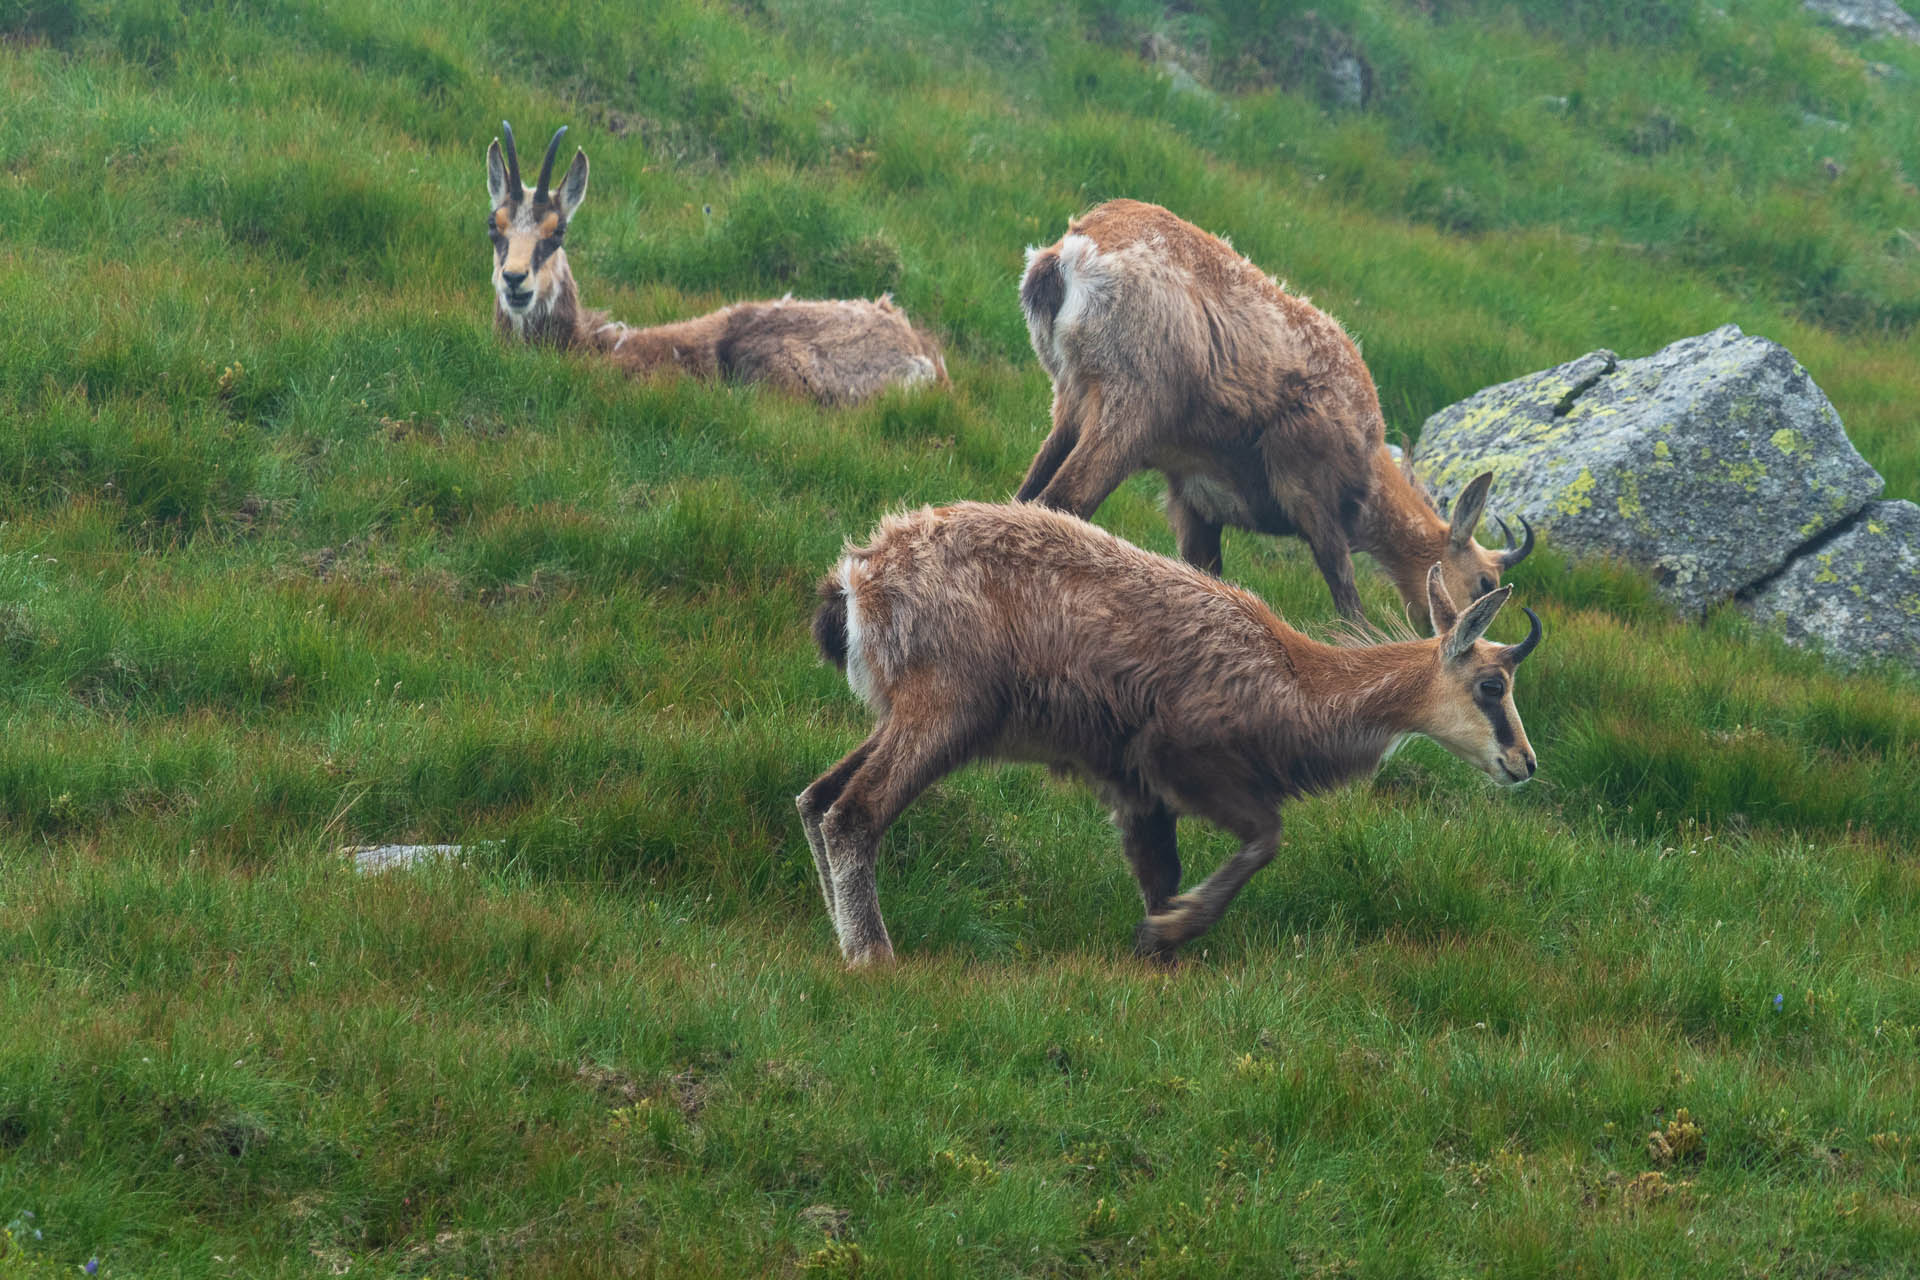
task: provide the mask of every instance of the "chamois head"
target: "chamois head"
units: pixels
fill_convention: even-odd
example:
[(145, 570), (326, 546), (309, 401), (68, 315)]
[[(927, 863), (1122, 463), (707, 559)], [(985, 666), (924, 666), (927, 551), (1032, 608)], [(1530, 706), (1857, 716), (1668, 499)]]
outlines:
[(1480, 639), (1514, 589), (1503, 586), (1480, 596), (1462, 612), (1457, 610), (1444, 582), (1443, 565), (1436, 563), (1428, 574), (1429, 609), (1434, 634), (1438, 639), (1439, 671), (1431, 686), (1421, 732), (1504, 785), (1518, 785), (1532, 777), (1537, 763), (1511, 696), (1516, 667), (1537, 646), (1542, 634), (1541, 624), (1531, 609), (1525, 610), (1532, 624), (1529, 636), (1519, 644), (1505, 646)]
[(535, 189), (523, 186), (512, 130), (503, 120), (505, 149), (498, 138), (489, 147), (487, 171), (491, 209), (487, 229), (494, 248), (493, 282), (501, 313), (517, 333), (524, 333), (527, 320), (551, 309), (568, 278), (562, 245), (568, 221), (583, 199), (588, 185), (588, 162), (583, 150), (577, 150), (557, 189), (549, 189), (552, 170), (565, 125), (556, 131), (546, 151)]
[(1534, 533), (1523, 515), (1521, 520), (1525, 533), (1524, 541), (1516, 548), (1510, 529), (1501, 521), (1507, 542), (1506, 550), (1491, 550), (1481, 547), (1472, 537), (1483, 516), (1493, 479), (1492, 472), (1484, 472), (1474, 478), (1459, 495), (1448, 523), (1446, 543), (1440, 562), (1447, 591), (1452, 598), (1477, 601), (1499, 586), (1503, 573), (1524, 559), (1534, 547)]

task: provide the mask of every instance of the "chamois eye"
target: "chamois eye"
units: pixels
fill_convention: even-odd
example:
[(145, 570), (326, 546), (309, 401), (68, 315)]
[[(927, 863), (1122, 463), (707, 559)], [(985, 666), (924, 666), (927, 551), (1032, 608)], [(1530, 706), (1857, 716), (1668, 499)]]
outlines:
[(1496, 700), (1502, 697), (1505, 691), (1504, 682), (1496, 678), (1491, 678), (1480, 681), (1479, 691), (1482, 696), (1491, 700)]
[(1478, 594), (1483, 596), (1495, 590), (1498, 584), (1497, 579), (1491, 576), (1481, 576), (1478, 588)]

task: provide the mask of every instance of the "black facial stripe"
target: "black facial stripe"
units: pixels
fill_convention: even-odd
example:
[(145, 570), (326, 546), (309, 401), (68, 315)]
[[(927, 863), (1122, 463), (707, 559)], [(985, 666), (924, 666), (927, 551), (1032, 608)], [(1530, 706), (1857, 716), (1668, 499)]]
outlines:
[(1504, 750), (1515, 746), (1516, 737), (1503, 703), (1497, 703), (1482, 708), (1493, 729), (1497, 742)]
[(544, 262), (557, 250), (561, 247), (562, 237), (557, 232), (554, 236), (540, 240), (536, 245), (532, 255), (531, 264), (532, 269), (537, 271)]

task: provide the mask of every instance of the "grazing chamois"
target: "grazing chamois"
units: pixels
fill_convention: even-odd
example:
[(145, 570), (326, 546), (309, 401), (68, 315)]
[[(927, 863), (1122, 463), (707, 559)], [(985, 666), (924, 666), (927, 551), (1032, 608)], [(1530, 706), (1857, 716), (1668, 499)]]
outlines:
[(504, 120), (505, 151), (497, 138), (488, 150), (489, 233), (494, 249), (495, 323), (500, 333), (520, 340), (598, 353), (632, 374), (675, 371), (698, 377), (765, 383), (834, 407), (864, 401), (889, 386), (948, 381), (944, 362), (935, 340), (914, 327), (890, 299), (806, 301), (788, 298), (735, 304), (691, 320), (639, 329), (582, 309), (562, 242), (588, 187), (588, 160), (579, 149), (555, 190), (549, 184), (564, 125), (549, 143), (535, 189), (523, 186), (511, 127)]
[(1424, 610), (1428, 566), (1440, 562), (1450, 595), (1463, 600), (1484, 595), (1533, 548), (1532, 529), (1521, 547), (1489, 552), (1473, 541), (1493, 477), (1478, 475), (1459, 496), (1449, 523), (1388, 454), (1376, 388), (1355, 344), (1335, 320), (1284, 288), (1225, 243), (1158, 206), (1121, 198), (1069, 222), (1067, 235), (1045, 249), (1030, 249), (1020, 294), (1033, 348), (1053, 381), (1052, 426), (1015, 497), (1089, 517), (1115, 488), (1136, 470), (1159, 469), (1168, 479), (1166, 510), (1182, 558), (1216, 575), (1222, 571), (1221, 530), (1226, 525), (1305, 538), (1343, 616), (1362, 620), (1349, 550), (1368, 550), (1390, 577), (1410, 614)]
[[(1040, 762), (1084, 776), (1109, 805), (1146, 906), (1134, 943), (1139, 954), (1162, 958), (1212, 926), (1247, 880), (1276, 853), (1282, 802), (1372, 772), (1402, 735), (1424, 734), (1506, 785), (1526, 781), (1537, 765), (1511, 696), (1515, 669), (1540, 641), (1538, 618), (1526, 640), (1506, 647), (1479, 639), (1513, 588), (1500, 587), (1457, 612), (1436, 562), (1426, 583), (1433, 638), (1347, 646), (1319, 643), (1293, 630), (1253, 595), (1189, 565), (1142, 550), (1073, 516), (1034, 505), (959, 504), (886, 517), (866, 548), (850, 548), (823, 581), (813, 629), (817, 644), (877, 718), (871, 735), (795, 799), (846, 961), (854, 967), (893, 958), (875, 892), (876, 849), (886, 828), (928, 785), (972, 760), (986, 757)], [(1174, 820), (1182, 814), (1202, 817), (1239, 837), (1241, 848), (1199, 886), (1182, 895)]]

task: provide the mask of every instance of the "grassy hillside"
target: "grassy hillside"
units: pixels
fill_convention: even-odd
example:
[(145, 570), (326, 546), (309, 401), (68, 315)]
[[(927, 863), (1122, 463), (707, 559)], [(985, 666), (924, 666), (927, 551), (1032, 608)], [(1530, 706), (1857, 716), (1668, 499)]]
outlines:
[[(1516, 691), (1543, 773), (1511, 795), (1424, 743), (1399, 754), (1379, 780), (1293, 810), (1287, 846), (1186, 964), (1169, 975), (1127, 958), (1138, 901), (1098, 804), (1032, 769), (976, 769), (936, 787), (888, 837), (880, 895), (905, 963), (883, 976), (841, 973), (790, 797), (863, 734), (858, 707), (807, 641), (812, 582), (846, 538), (898, 504), (1010, 494), (1044, 428), (1048, 398), (1014, 301), (1021, 254), (1091, 202), (1121, 193), (1168, 203), (1310, 293), (1359, 335), (1397, 429), (1484, 385), (1606, 345), (1630, 356), (1731, 320), (1791, 347), (1898, 496), (1920, 497), (1918, 49), (1839, 38), (1791, 3), (1410, 1), (973, 4), (755, 0), (733, 5), (0, 3), (0, 417), (0, 995), (0, 1276), (112, 1276), (951, 1274), (1903, 1274), (1920, 1247), (1920, 682), (1896, 672), (1843, 677), (1725, 614), (1681, 624), (1630, 573), (1538, 553), (1515, 577), (1548, 628)], [(483, 148), (505, 115), (529, 142), (568, 122), (594, 170), (568, 249), (587, 302), (637, 324), (763, 294), (893, 293), (946, 343), (955, 386), (836, 415), (745, 389), (627, 382), (576, 358), (503, 346), (490, 329)], [(1300, 546), (1229, 535), (1229, 569), (1302, 626), (1329, 620), (1327, 593)], [(396, 838), (468, 843), (463, 865), (356, 879), (333, 850)], [(1110, 499), (1101, 523), (1169, 551), (1152, 477)], [(1183, 831), (1196, 873), (1228, 848), (1199, 826)], [(1342, 106), (1333, 66), (1364, 64), (1365, 103)]]

